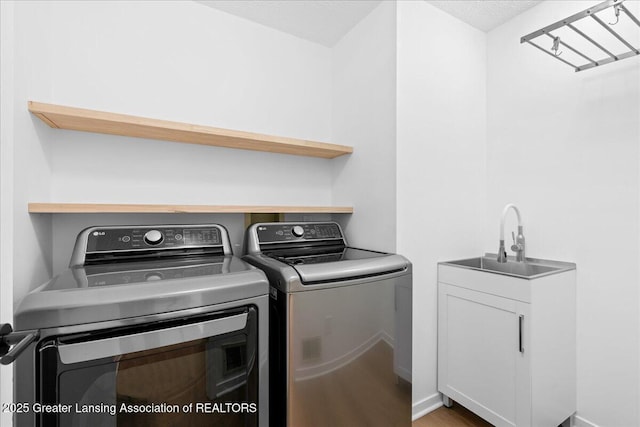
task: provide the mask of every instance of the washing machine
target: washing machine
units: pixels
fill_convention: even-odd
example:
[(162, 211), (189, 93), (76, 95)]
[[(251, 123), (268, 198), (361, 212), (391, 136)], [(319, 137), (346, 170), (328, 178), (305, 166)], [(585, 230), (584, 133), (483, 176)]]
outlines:
[(411, 426), (411, 311), (412, 265), (406, 258), (400, 255), (352, 247), (348, 245), (340, 225), (334, 222), (262, 223), (252, 225), (245, 235), (245, 260), (265, 272), (270, 281), (270, 427), (381, 426)]
[(268, 426), (268, 380), (268, 283), (264, 273), (233, 255), (227, 230), (218, 224), (194, 225), (108, 226), (87, 228), (78, 235), (69, 269), (26, 296), (16, 309), (13, 327), (3, 324), (0, 348), (3, 364), (15, 363), (16, 400), (13, 410), (17, 427), (132, 426)]

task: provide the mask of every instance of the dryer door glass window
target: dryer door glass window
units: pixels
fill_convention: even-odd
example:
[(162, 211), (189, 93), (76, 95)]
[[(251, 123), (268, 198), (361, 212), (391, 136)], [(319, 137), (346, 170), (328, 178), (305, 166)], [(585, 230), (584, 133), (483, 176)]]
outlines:
[[(110, 332), (58, 337), (44, 341), (39, 346), (40, 376), (39, 401), (49, 405), (58, 405), (59, 411), (41, 414), (40, 421), (41, 426), (184, 426), (256, 426), (258, 415), (258, 366), (256, 362), (257, 336), (257, 313), (253, 306), (242, 310), (195, 319), (182, 320), (182, 324), (149, 325)], [(187, 337), (186, 341), (174, 343), (174, 337)], [(202, 337), (193, 340), (193, 333), (205, 333)], [(119, 351), (130, 347), (135, 347), (133, 351)], [(220, 332), (210, 336), (211, 331)]]

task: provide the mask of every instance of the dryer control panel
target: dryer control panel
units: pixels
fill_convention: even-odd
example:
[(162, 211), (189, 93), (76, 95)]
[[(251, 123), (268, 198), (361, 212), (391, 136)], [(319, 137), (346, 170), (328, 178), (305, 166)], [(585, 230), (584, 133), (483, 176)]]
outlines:
[(91, 231), (88, 236), (86, 249), (86, 253), (109, 251), (154, 248), (185, 247), (218, 246), (222, 245), (220, 229), (213, 227), (191, 228), (177, 227), (141, 227), (139, 228), (97, 228)]
[(143, 226), (115, 226), (91, 227), (84, 230), (78, 236), (72, 257), (70, 266), (84, 265), (87, 260), (99, 257), (107, 257), (124, 260), (129, 256), (133, 258), (143, 255), (148, 256), (155, 256), (175, 255), (179, 252), (182, 256), (196, 255), (204, 252), (222, 255), (231, 255), (232, 251), (228, 235), (225, 228), (217, 224), (199, 225), (165, 225)]

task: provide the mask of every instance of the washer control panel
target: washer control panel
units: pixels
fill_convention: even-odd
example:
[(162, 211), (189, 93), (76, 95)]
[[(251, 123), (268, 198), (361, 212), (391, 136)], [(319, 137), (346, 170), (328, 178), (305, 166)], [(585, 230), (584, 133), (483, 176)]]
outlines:
[(182, 226), (156, 226), (154, 227), (96, 227), (88, 230), (86, 249), (86, 253), (126, 251), (150, 249), (191, 248), (222, 246), (223, 242), (221, 229), (217, 226), (198, 226), (194, 227)]
[(338, 239), (342, 240), (343, 236), (338, 223), (270, 223), (268, 224), (260, 224), (257, 228), (257, 235), (260, 243), (271, 243), (302, 240), (331, 240)]

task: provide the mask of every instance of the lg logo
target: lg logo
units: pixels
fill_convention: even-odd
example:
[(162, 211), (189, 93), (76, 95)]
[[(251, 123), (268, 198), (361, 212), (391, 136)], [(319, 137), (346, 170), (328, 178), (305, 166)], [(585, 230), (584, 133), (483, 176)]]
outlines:
[(95, 231), (94, 230), (93, 235), (97, 237), (98, 236), (104, 236), (105, 234), (105, 232), (103, 231)]

